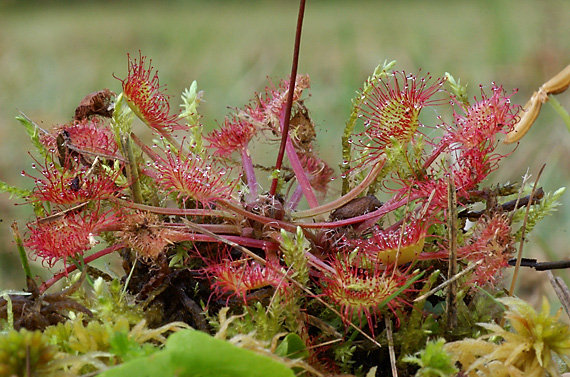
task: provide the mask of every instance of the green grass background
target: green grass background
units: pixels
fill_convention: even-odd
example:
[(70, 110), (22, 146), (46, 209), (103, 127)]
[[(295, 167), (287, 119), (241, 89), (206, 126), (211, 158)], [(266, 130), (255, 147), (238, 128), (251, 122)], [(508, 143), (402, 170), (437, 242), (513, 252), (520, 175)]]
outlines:
[[(29, 186), (33, 183), (19, 174), (23, 169), (30, 170), (29, 141), (14, 119), (20, 110), (44, 128), (69, 121), (79, 101), (88, 93), (105, 88), (120, 92), (120, 82), (112, 76), (126, 77), (128, 52), (138, 57), (139, 49), (152, 60), (173, 99), (172, 108), (178, 107), (180, 94), (194, 79), (205, 93), (205, 101), (200, 109), (208, 131), (229, 112), (228, 107), (245, 105), (256, 91), (262, 91), (270, 78), (275, 82), (289, 74), (297, 12), (297, 1), (277, 1), (236, 1), (94, 2), (0, 1), (0, 179), (10, 184)], [(398, 61), (397, 69), (415, 73), (420, 69), (435, 76), (449, 72), (469, 85), (469, 96), (479, 95), (479, 84), (488, 88), (493, 81), (502, 84), (508, 92), (520, 89), (511, 99), (523, 106), (535, 89), (570, 62), (570, 2), (562, 0), (476, 1), (324, 1), (308, 0), (303, 31), (299, 71), (311, 75), (311, 99), (307, 104), (319, 128), (318, 140), (326, 159), (335, 164), (339, 162), (341, 133), (350, 108), (350, 100), (376, 65), (385, 59)], [(545, 106), (537, 123), (518, 148), (503, 164), (500, 174), (491, 176), (490, 182), (519, 181), (527, 169), (535, 176), (542, 164), (547, 163), (541, 182), (546, 192), (568, 185), (570, 174), (570, 135), (549, 106)], [(22, 231), (32, 216), (26, 206), (16, 206), (6, 193), (0, 199), (0, 289), (23, 287), (24, 281), (9, 229), (12, 220), (18, 220)], [(565, 194), (564, 205), (556, 215), (538, 226), (525, 247), (525, 254), (544, 259), (567, 259), (569, 255), (570, 194)], [(544, 274), (526, 270), (520, 290), (531, 287), (534, 293), (542, 292)], [(569, 91), (557, 98), (570, 110)], [(35, 273), (42, 273), (42, 266), (37, 263), (32, 266)]]

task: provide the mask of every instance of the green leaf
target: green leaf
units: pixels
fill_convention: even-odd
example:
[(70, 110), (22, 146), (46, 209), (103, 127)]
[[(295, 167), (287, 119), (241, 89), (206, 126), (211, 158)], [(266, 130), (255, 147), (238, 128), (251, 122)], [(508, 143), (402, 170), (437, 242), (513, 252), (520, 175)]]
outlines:
[(390, 70), (396, 63), (396, 61), (389, 62), (385, 61), (376, 67), (373, 73), (364, 84), (364, 86), (361, 92), (357, 92), (357, 96), (352, 101), (352, 108), (350, 116), (346, 124), (341, 141), (342, 145), (342, 154), (343, 162), (340, 166), (341, 172), (344, 176), (343, 180), (342, 195), (349, 191), (349, 182), (347, 172), (351, 169), (350, 164), (352, 160), (351, 147), (350, 139), (353, 133), (358, 118), (359, 108), (366, 97), (373, 89), (375, 84), (376, 84), (387, 75), (386, 71)]
[(293, 333), (289, 333), (283, 340), (276, 349), (275, 352), (278, 355), (284, 357), (296, 359), (304, 359), (308, 358), (309, 354), (303, 341), (297, 334)]
[(548, 103), (553, 107), (560, 117), (564, 122), (569, 132), (570, 132), (570, 115), (566, 109), (561, 105), (559, 101), (555, 99), (553, 95), (549, 95), (548, 98), (549, 99)]
[(115, 140), (119, 146), (121, 144), (121, 135), (130, 134), (134, 118), (134, 114), (130, 108), (122, 92), (117, 98), (115, 104), (112, 118), (111, 119), (111, 127), (115, 135)]
[(152, 344), (146, 343), (141, 344), (129, 337), (128, 333), (121, 331), (112, 334), (109, 340), (109, 343), (111, 347), (109, 351), (118, 356), (123, 360), (127, 361), (151, 354), (157, 349)]
[(462, 85), (460, 79), (456, 80), (450, 73), (446, 72), (445, 75), (448, 84), (451, 88), (453, 93), (459, 101), (463, 103), (464, 105), (468, 106), (469, 104), (467, 93), (467, 85)]
[(454, 365), (452, 357), (444, 350), (445, 340), (441, 338), (434, 341), (430, 341), (426, 344), (426, 348), (415, 356), (405, 356), (403, 359), (404, 362), (415, 364), (421, 367), (420, 368), (415, 375), (419, 377), (446, 377), (455, 375), (459, 370)]
[(39, 131), (42, 129), (38, 126), (29, 118), (23, 114), (20, 116), (16, 116), (15, 119), (24, 127), (32, 142), (34, 146), (39, 153), (50, 161), (52, 160), (48, 155), (46, 147), (42, 144), (39, 138)]
[(181, 330), (171, 335), (168, 339), (164, 350), (159, 351), (146, 357), (132, 360), (112, 369), (107, 370), (98, 376), (103, 377), (122, 377), (126, 376), (149, 377), (175, 376), (182, 377), (262, 377), (266, 376), (279, 377), (294, 377), (293, 371), (285, 365), (255, 352), (237, 347), (225, 341), (214, 338), (202, 332), (194, 330)]
[(205, 149), (203, 145), (202, 132), (203, 134), (203, 127), (200, 123), (201, 116), (198, 111), (198, 107), (203, 100), (203, 92), (197, 90), (197, 82), (193, 81), (190, 87), (185, 90), (182, 95), (182, 103), (180, 106), (182, 109), (179, 118), (185, 118), (190, 129), (191, 135), (188, 136), (188, 144), (190, 149), (196, 154), (205, 157)]
[(10, 193), (11, 197), (15, 196), (19, 198), (24, 199), (32, 195), (31, 191), (8, 185), (8, 184), (2, 181), (0, 181), (0, 193), (1, 193), (5, 192)]
[[(557, 190), (553, 193), (549, 192), (541, 199), (539, 203), (532, 206), (529, 212), (528, 219), (527, 218), (525, 233), (530, 233), (540, 220), (556, 211), (556, 209), (562, 204), (558, 201), (567, 188), (563, 187)], [(527, 210), (526, 205), (516, 210), (511, 221), (514, 223), (523, 221)], [(514, 235), (515, 240), (521, 240), (523, 228), (522, 226)]]

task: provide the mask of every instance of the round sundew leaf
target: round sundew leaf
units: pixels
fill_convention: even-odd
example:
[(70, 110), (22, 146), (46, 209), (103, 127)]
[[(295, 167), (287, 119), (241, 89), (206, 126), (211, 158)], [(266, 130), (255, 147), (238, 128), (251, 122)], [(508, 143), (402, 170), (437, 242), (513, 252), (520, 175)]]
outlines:
[(399, 265), (407, 263), (414, 261), (424, 248), (425, 238), (421, 238), (418, 243), (407, 245), (402, 245), (400, 249), (398, 255), (398, 249), (392, 249), (384, 250), (380, 252), (376, 255), (377, 260), (381, 262), (386, 265), (391, 264), (395, 262), (397, 256), (397, 264)]

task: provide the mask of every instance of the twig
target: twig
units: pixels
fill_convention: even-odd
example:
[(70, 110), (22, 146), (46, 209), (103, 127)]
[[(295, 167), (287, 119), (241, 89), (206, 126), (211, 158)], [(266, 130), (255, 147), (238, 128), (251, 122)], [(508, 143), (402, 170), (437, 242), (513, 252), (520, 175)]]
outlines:
[[(558, 269), (565, 269), (570, 268), (570, 260), (566, 260), (546, 262), (539, 262), (535, 259), (527, 258), (522, 258), (520, 266), (523, 267), (529, 267), (533, 268), (538, 271), (544, 271)], [(517, 259), (513, 258), (508, 261), (508, 264), (515, 267)]]
[(65, 142), (65, 147), (69, 149), (78, 153), (97, 157), (101, 157), (110, 160), (117, 160), (123, 162), (127, 162), (125, 161), (127, 160), (120, 156), (117, 156), (106, 154), (99, 152), (93, 152), (89, 151), (76, 147), (70, 143), (69, 142)]
[(483, 263), (483, 260), (480, 260), (470, 265), (452, 277), (441, 284), (432, 289), (426, 293), (416, 298), (413, 302), (418, 302), (423, 300), (434, 294), (448, 285), (454, 282), (466, 274), (470, 271), (478, 266)]
[(45, 134), (49, 134), (50, 133), (46, 130), (42, 128), (33, 121), (24, 113), (21, 110), (17, 109), (16, 109), (22, 116), (24, 118), (30, 123)]
[[(499, 209), (504, 212), (508, 212), (512, 211), (521, 207), (527, 206), (530, 201), (530, 195), (525, 197), (515, 199), (499, 205), (498, 206)], [(487, 209), (479, 211), (462, 211), (457, 215), (461, 218), (467, 218), (470, 220), (475, 220), (481, 217), (486, 213)], [(544, 196), (544, 192), (542, 188), (539, 188), (533, 198), (532, 204), (538, 204)]]
[(516, 281), (521, 264), (522, 258), (522, 252), (524, 244), (526, 231), (526, 227), (531, 206), (533, 201), (533, 197), (537, 189), (538, 183), (541, 175), (546, 165), (547, 164), (543, 164), (538, 174), (531, 193), (529, 199), (522, 227), (521, 237), (517, 259), (510, 288), (508, 294), (510, 296), (512, 296), (514, 292)]
[(176, 208), (170, 208), (151, 206), (133, 202), (114, 197), (110, 197), (109, 200), (124, 207), (131, 208), (158, 214), (177, 216), (215, 216), (227, 219), (235, 219), (236, 216), (228, 212), (211, 209), (198, 209)]
[(341, 337), (337, 339), (335, 339), (321, 343), (314, 345), (306, 347), (307, 350), (314, 349), (321, 347), (322, 347), (340, 342), (344, 339), (342, 339), (342, 335), (341, 333)]
[(457, 262), (457, 199), (454, 182), (452, 176), (447, 176), (448, 186), (448, 220), (449, 240), (450, 244), (449, 251), (448, 286), (447, 293), (447, 304), (446, 308), (447, 320), (447, 330), (449, 331), (457, 326), (457, 307), (456, 302), (457, 288), (456, 279), (452, 280), (452, 277), (456, 276), (458, 271)]
[(392, 328), (392, 324), (391, 320), (387, 314), (385, 317), (385, 322), (387, 335), (389, 355), (390, 357), (390, 362), (392, 374), (393, 377), (397, 377), (399, 375), (398, 374), (396, 366), (396, 359), (394, 347), (394, 344)]
[[(319, 329), (321, 333), (332, 336), (338, 339), (342, 339), (344, 335), (337, 331), (336, 328), (323, 320), (313, 315), (307, 314), (308, 324), (315, 327)], [(320, 345), (315, 345), (307, 348), (317, 347)], [(321, 343), (323, 345), (327, 343)], [(339, 340), (334, 340), (337, 341)]]
[(67, 213), (74, 212), (79, 209), (87, 205), (90, 202), (84, 202), (79, 204), (48, 216), (37, 220), (38, 225), (39, 224), (46, 223), (57, 220), (62, 217), (66, 215)]
[(550, 270), (547, 273), (549, 277), (550, 282), (553, 287), (555, 292), (560, 300), (562, 305), (564, 308), (568, 316), (570, 317), (570, 291), (564, 282), (560, 277), (555, 277)]

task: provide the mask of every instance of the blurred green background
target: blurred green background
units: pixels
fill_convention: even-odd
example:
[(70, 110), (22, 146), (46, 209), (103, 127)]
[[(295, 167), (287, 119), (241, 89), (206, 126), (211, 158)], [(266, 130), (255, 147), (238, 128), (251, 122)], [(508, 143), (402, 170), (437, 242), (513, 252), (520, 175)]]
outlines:
[[(205, 93), (205, 101), (200, 108), (205, 126), (208, 131), (229, 112), (228, 107), (239, 107), (247, 103), (255, 91), (262, 91), (270, 78), (275, 82), (289, 74), (298, 4), (295, 0), (275, 1), (175, 1), (153, 2), (72, 1), (65, 2), (25, 1), (0, 1), (0, 179), (10, 184), (29, 187), (33, 183), (19, 174), (23, 169), (30, 170), (31, 158), (26, 154), (31, 146), (23, 130), (14, 119), (20, 110), (44, 128), (69, 121), (78, 103), (86, 94), (105, 88), (120, 93), (120, 82), (113, 77), (125, 78), (127, 69), (127, 52), (137, 56), (139, 49), (152, 60), (173, 99), (172, 108), (177, 109), (180, 94), (194, 79)], [(502, 84), (508, 92), (520, 90), (511, 100), (524, 106), (533, 90), (570, 63), (570, 4), (567, 0), (469, 1), (308, 1), (303, 31), (299, 71), (311, 75), (312, 97), (307, 104), (319, 128), (318, 140), (325, 158), (335, 165), (339, 161), (341, 133), (355, 92), (380, 61), (396, 59), (398, 70), (430, 72), (434, 76), (441, 76), (447, 71), (469, 85), (470, 98), (480, 93), (479, 84), (488, 88), (493, 81)], [(548, 104), (536, 124), (517, 149), (503, 164), (500, 175), (491, 176), (490, 182), (519, 181), (527, 169), (535, 176), (542, 164), (547, 163), (541, 184), (547, 192), (569, 184), (570, 173), (570, 134)], [(13, 220), (18, 219), (21, 231), (32, 217), (28, 208), (14, 205), (8, 194), (1, 194), (0, 202), (0, 289), (15, 289), (24, 287), (24, 279), (9, 229)], [(524, 253), (542, 259), (567, 259), (569, 255), (570, 192), (563, 197), (565, 205), (531, 234)], [(542, 273), (525, 270), (521, 290), (528, 286), (536, 297), (546, 286)], [(557, 97), (570, 110), (569, 92)], [(41, 273), (41, 265), (33, 264), (34, 273)]]

